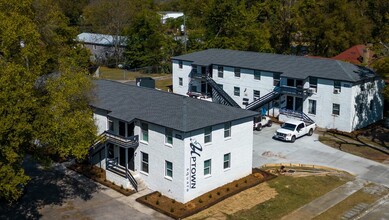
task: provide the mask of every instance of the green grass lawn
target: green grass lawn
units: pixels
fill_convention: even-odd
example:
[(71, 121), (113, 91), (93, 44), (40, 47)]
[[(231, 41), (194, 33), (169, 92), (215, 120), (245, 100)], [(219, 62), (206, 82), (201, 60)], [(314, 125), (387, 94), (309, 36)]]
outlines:
[(100, 78), (114, 80), (134, 80), (138, 77), (153, 77), (166, 76), (170, 74), (151, 74), (139, 72), (130, 72), (124, 69), (115, 68), (101, 67), (100, 68)]
[(168, 91), (168, 86), (172, 85), (172, 78), (168, 78), (166, 79), (156, 80), (155, 82), (156, 84), (156, 88), (160, 89), (164, 91)]
[(344, 177), (332, 176), (312, 176), (302, 177), (280, 176), (268, 182), (269, 186), (276, 189), (278, 193), (276, 197), (256, 206), (251, 209), (238, 212), (231, 216), (228, 216), (228, 219), (278, 219), (315, 199), (352, 179), (351, 176)]

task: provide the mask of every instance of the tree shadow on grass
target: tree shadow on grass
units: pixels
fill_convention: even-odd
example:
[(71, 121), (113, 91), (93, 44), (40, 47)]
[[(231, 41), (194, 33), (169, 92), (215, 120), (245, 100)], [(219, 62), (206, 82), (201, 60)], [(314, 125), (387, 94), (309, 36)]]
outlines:
[(93, 197), (93, 193), (97, 192), (101, 188), (96, 183), (88, 179), (81, 181), (75, 179), (67, 175), (62, 171), (57, 170), (53, 168), (44, 169), (30, 159), (26, 159), (24, 165), (25, 173), (32, 178), (26, 187), (24, 195), (16, 202), (14, 204), (8, 205), (4, 202), (0, 202), (0, 219), (39, 219), (41, 216), (38, 209), (48, 205), (62, 205), (66, 200), (80, 198), (84, 200), (89, 200)]

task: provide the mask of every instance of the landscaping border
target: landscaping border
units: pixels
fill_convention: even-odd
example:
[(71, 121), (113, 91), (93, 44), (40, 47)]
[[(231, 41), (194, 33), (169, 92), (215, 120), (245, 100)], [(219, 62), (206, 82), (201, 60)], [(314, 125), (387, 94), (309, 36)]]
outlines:
[[(262, 175), (263, 179), (249, 185), (247, 185), (235, 191), (231, 191), (231, 192), (222, 196), (211, 202), (197, 208), (197, 207), (191, 210), (189, 210), (182, 215), (178, 215), (174, 213), (166, 211), (156, 206), (149, 203), (143, 201), (145, 197), (151, 196), (152, 195), (160, 193), (156, 191), (148, 194), (144, 196), (137, 198), (136, 201), (146, 206), (175, 219), (180, 219), (188, 217), (206, 209), (226, 199), (243, 191), (267, 181), (273, 179), (278, 176), (257, 168), (253, 168), (252, 170), (252, 174), (249, 175), (252, 175), (258, 173)], [(240, 180), (245, 178), (244, 176), (243, 178), (236, 180), (232, 182), (219, 187), (196, 198), (185, 204), (187, 204), (193, 201), (202, 196), (220, 188), (224, 187), (224, 186)]]

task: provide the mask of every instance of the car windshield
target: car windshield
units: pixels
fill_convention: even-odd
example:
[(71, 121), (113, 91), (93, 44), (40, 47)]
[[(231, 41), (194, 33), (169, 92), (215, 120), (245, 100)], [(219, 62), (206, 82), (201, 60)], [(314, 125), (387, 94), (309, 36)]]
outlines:
[(284, 130), (285, 129), (293, 131), (295, 130), (296, 125), (287, 123), (285, 123), (281, 126)]

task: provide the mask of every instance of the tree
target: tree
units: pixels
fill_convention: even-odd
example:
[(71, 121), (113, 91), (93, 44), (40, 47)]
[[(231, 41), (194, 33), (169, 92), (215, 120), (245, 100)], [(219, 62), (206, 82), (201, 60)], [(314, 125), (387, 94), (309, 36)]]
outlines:
[(165, 56), (167, 48), (167, 42), (168, 40), (164, 34), (164, 28), (161, 23), (159, 15), (153, 11), (148, 9), (144, 9), (135, 17), (127, 35), (128, 40), (125, 55), (131, 68), (143, 67), (150, 66), (156, 66), (166, 61), (166, 60), (170, 58)]
[(205, 33), (206, 47), (211, 48), (221, 48), (242, 50), (261, 51), (271, 51), (269, 40), (270, 34), (266, 25), (259, 25), (258, 19), (258, 9), (257, 5), (253, 5), (247, 7), (246, 1), (224, 0), (213, 0), (211, 3), (204, 17), (205, 19)]
[[(89, 97), (90, 80), (81, 67), (76, 59), (80, 58), (74, 49), (72, 31), (67, 31), (67, 22), (63, 15), (58, 12), (58, 6), (54, 0), (0, 0), (0, 81), (1, 85), (0, 90), (0, 134), (0, 198), (13, 201), (20, 197), (23, 187), (30, 178), (24, 174), (22, 163), (27, 152), (34, 153), (43, 152), (47, 155), (54, 154), (65, 157), (72, 156), (79, 158), (83, 157), (88, 151), (89, 144), (93, 141), (95, 128), (88, 105)], [(47, 73), (59, 72), (57, 78), (50, 79)], [(46, 15), (40, 13), (45, 4)]]

